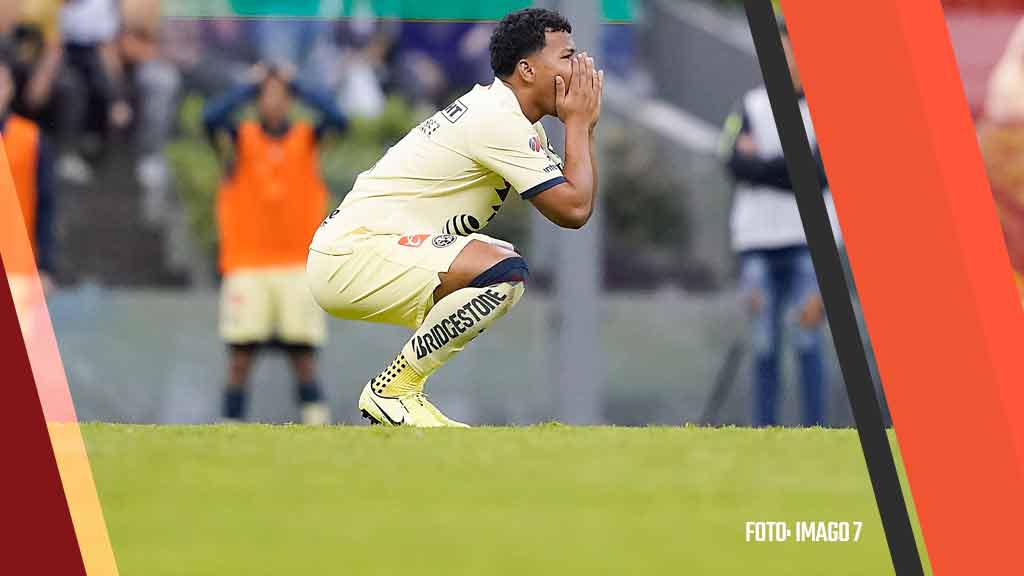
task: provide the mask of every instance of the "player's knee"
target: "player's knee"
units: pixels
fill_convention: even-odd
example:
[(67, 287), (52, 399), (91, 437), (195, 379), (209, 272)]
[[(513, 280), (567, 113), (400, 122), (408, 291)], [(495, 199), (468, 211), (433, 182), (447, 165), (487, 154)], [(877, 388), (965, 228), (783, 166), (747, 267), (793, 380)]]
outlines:
[(434, 303), (438, 302), (451, 293), (464, 288), (485, 288), (506, 285), (519, 285), (521, 294), (522, 287), (528, 276), (528, 270), (525, 260), (516, 252), (480, 241), (476, 240), (470, 242), (450, 268), (448, 272), (439, 274), (440, 283), (434, 292)]
[(509, 307), (515, 306), (522, 297), (525, 291), (525, 285), (529, 275), (528, 267), (524, 259), (516, 254), (504, 258), (476, 276), (468, 286), (478, 288), (486, 288), (500, 292), (503, 300), (507, 298)]
[(524, 285), (529, 275), (529, 270), (525, 259), (518, 255), (503, 258), (476, 276), (470, 283), (469, 287), (482, 288), (504, 283)]

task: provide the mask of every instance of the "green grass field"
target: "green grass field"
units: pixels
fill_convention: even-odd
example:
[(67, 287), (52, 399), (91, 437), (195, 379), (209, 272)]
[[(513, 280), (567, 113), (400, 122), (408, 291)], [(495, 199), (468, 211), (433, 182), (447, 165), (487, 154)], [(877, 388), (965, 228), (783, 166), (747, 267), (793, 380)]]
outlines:
[[(693, 428), (581, 428), (553, 425), (532, 427), (435, 430), (244, 425), (187, 427), (86, 424), (82, 428), (121, 575), (410, 575), (741, 574), (892, 574), (892, 568), (856, 434), (853, 430)], [(865, 522), (859, 543), (745, 543), (746, 520), (858, 520)]]

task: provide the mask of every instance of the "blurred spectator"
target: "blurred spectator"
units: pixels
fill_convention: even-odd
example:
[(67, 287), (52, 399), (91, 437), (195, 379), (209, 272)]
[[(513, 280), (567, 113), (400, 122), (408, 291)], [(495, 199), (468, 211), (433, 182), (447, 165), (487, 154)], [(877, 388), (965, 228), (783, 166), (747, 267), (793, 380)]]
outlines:
[(59, 16), (63, 0), (9, 0), (12, 9), (0, 12), (0, 45), (7, 45), (13, 53), (12, 64), (17, 90), (10, 110), (37, 123), (54, 145), (53, 155), (74, 169), (71, 173), (83, 174), (88, 168), (76, 153), (78, 148), (72, 129), (78, 114), (80, 96), (76, 91), (74, 79), (65, 65)]
[(176, 116), (176, 103), (181, 78), (176, 68), (162, 56), (162, 21), (160, 0), (122, 0), (121, 52), (128, 73), (137, 92), (136, 99), (139, 160), (136, 174), (145, 194), (144, 211), (149, 222), (156, 222), (162, 215), (170, 180), (169, 170), (163, 152)]
[(219, 95), (245, 80), (246, 71), (258, 60), (258, 53), (249, 30), (254, 24), (248, 21), (224, 18), (199, 20), (177, 20), (165, 23), (164, 30), (165, 39), (164, 52), (166, 58), (178, 68), (183, 77), (183, 83), (188, 90), (195, 91), (205, 96)]
[(330, 22), (311, 19), (261, 19), (254, 22), (261, 60), (276, 63), (290, 62), (301, 72), (307, 72), (305, 65), (315, 46), (330, 32)]
[(14, 113), (10, 109), (16, 90), (12, 65), (13, 56), (8, 52), (0, 52), (0, 131), (26, 228), (44, 287), (50, 286), (53, 269), (55, 195), (51, 156), (42, 133), (36, 124), (30, 120)]
[(0, 16), (0, 44), (7, 44), (12, 52), (12, 71), (19, 87), (12, 103), (12, 109), (35, 120), (55, 122), (52, 111), (48, 109), (50, 105), (62, 58), (61, 38), (57, 18), (62, 0), (8, 0), (9, 7)]
[(997, 122), (1012, 122), (1024, 120), (1024, 18), (1018, 24), (1009, 40), (1001, 58), (993, 70), (989, 82), (985, 107), (985, 119)]
[(1024, 302), (1024, 19), (1022, 19), (1010, 39), (1003, 55), (993, 71), (989, 83), (984, 117), (979, 124), (979, 141), (1001, 223), (1020, 297)]
[(394, 85), (415, 103), (434, 108), (444, 106), (455, 92), (460, 92), (476, 84), (488, 84), (493, 77), (488, 57), (488, 43), (493, 25), (473, 23), (450, 23), (442, 24), (418, 22), (402, 23), (401, 32), (394, 56)]
[[(820, 425), (824, 423), (823, 307), (793, 190), (766, 90), (762, 86), (747, 93), (739, 109), (727, 120), (723, 143), (729, 169), (737, 183), (731, 219), (732, 244), (740, 263), (740, 289), (752, 320), (752, 345), (754, 352), (754, 424), (760, 426), (777, 425), (780, 387), (782, 342), (785, 325), (792, 307), (798, 310), (794, 333), (801, 384), (801, 420), (804, 425)], [(809, 140), (817, 151), (808, 108), (802, 94), (802, 85), (793, 61), (788, 38), (783, 29), (783, 42), (795, 87), (800, 96), (800, 106)], [(825, 182), (819, 156), (819, 177)]]
[[(60, 15), (67, 65), (74, 72), (77, 84), (83, 88), (83, 93), (79, 95), (81, 102), (71, 128), (79, 141), (87, 131), (103, 139), (110, 128), (123, 129), (131, 121), (133, 112), (126, 98), (123, 63), (117, 46), (117, 35), (120, 22), (116, 0), (66, 0)], [(61, 160), (60, 171), (63, 176), (76, 181), (85, 181), (91, 177), (91, 169), (73, 156)]]
[(370, 7), (357, 4), (353, 18), (334, 23), (331, 36), (323, 39), (314, 49), (307, 67), (320, 79), (319, 87), (337, 92), (343, 107), (351, 116), (376, 117), (383, 109), (385, 97), (383, 84), (388, 75), (387, 58), (393, 48), (399, 23), (375, 20)]
[[(223, 409), (223, 418), (234, 420), (244, 418), (249, 376), (255, 353), (262, 347), (275, 342), (287, 350), (295, 376), (304, 424), (324, 424), (330, 419), (316, 376), (316, 351), (326, 337), (325, 318), (306, 288), (304, 270), (311, 235), (326, 214), (327, 190), (320, 176), (317, 159), (319, 143), (328, 130), (343, 130), (347, 121), (328, 98), (292, 82), (292, 71), (259, 66), (253, 70), (251, 82), (207, 106), (203, 119), (215, 145), (229, 161), (217, 201), (223, 283), (221, 307), (221, 334), (229, 348), (229, 362)], [(293, 93), (322, 115), (316, 127), (300, 121), (291, 122), (288, 117)], [(237, 122), (232, 117), (241, 105), (257, 98), (258, 120)]]
[(326, 33), (328, 26), (327, 21), (315, 17), (321, 13), (321, 0), (229, 0), (232, 12), (241, 15), (253, 14), (255, 8), (262, 14), (278, 14), (282, 18), (272, 19), (259, 18), (250, 20), (258, 48), (260, 60), (278, 64), (286, 62), (296, 67), (300, 72), (304, 72), (304, 64), (320, 36)]

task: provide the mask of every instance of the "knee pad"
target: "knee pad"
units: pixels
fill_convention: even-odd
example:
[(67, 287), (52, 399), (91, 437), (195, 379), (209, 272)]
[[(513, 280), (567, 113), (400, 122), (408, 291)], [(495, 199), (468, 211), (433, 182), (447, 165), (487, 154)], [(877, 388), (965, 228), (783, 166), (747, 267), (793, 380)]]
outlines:
[(483, 288), (501, 283), (525, 283), (529, 274), (528, 266), (522, 257), (517, 256), (504, 259), (478, 275), (469, 285), (469, 287), (479, 288)]
[(495, 291), (503, 295), (500, 300), (508, 299), (506, 310), (514, 306), (522, 297), (525, 291), (525, 285), (529, 272), (525, 261), (522, 257), (517, 256), (504, 259), (478, 275), (469, 285), (470, 288), (485, 289), (489, 291)]

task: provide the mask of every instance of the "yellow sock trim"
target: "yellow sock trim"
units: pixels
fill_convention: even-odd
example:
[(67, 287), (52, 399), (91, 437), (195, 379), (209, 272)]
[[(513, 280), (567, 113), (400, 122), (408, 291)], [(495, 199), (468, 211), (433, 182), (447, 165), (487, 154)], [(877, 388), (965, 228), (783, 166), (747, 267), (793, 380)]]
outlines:
[(408, 364), (404, 357), (400, 354), (385, 370), (371, 380), (371, 389), (380, 396), (391, 397), (397, 397), (416, 392), (422, 391), (426, 379), (418, 373), (413, 367)]

